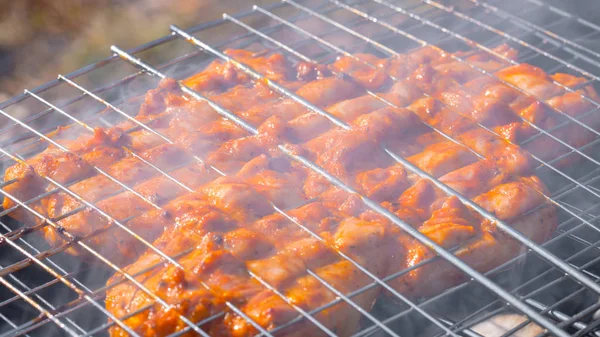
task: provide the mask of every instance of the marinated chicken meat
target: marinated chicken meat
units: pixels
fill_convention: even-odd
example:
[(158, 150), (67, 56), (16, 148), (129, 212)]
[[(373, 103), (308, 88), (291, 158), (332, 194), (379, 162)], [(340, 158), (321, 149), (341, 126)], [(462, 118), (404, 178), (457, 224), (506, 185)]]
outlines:
[[(594, 133), (574, 123), (557, 128), (570, 117), (576, 118), (592, 109), (581, 93), (595, 100), (597, 95), (584, 79), (567, 74), (550, 75), (528, 64), (514, 65), (482, 52), (456, 53), (464, 62), (432, 46), (386, 59), (363, 53), (339, 58), (329, 66), (294, 62), (279, 54), (255, 54), (238, 49), (225, 52), (265, 76), (266, 81), (254, 81), (232, 63), (216, 61), (182, 83), (199, 92), (256, 128), (254, 135), (218, 113), (208, 103), (184, 95), (177, 81), (167, 78), (147, 94), (135, 118), (157, 132), (137, 128), (129, 119), (111, 128), (97, 128), (92, 135), (72, 127), (61, 128), (51, 136), (69, 151), (53, 146), (5, 171), (6, 193), (26, 202), (45, 192), (53, 192), (30, 205), (59, 226), (42, 225), (45, 238), (54, 247), (68, 242), (65, 232), (81, 240), (119, 266), (142, 285), (142, 289), (119, 272), (109, 280), (105, 306), (140, 336), (165, 336), (177, 331), (186, 336), (198, 335), (181, 317), (204, 323), (197, 327), (214, 336), (250, 336), (258, 333), (254, 323), (270, 330), (282, 326), (299, 316), (297, 307), (310, 312), (340, 298), (330, 287), (346, 295), (374, 281), (364, 270), (380, 278), (411, 268), (389, 282), (394, 290), (410, 298), (429, 297), (467, 280), (465, 274), (441, 259), (416, 267), (436, 254), (364, 203), (360, 196), (334, 185), (321, 174), (283, 154), (280, 146), (313, 162), (361, 194), (377, 202), (405, 222), (483, 273), (522, 253), (522, 246), (487, 219), (392, 157), (390, 151), (460, 193), (539, 244), (549, 238), (557, 224), (556, 211), (546, 197), (550, 193), (535, 173), (536, 158), (557, 159), (556, 166), (575, 163), (571, 151), (538, 131), (543, 128), (571, 146), (580, 147), (596, 139)], [(313, 317), (337, 335), (350, 335), (358, 329), (359, 311), (340, 300)], [(279, 331), (286, 336), (322, 335), (322, 330), (306, 319)], [(267, 82), (274, 81), (330, 115), (329, 117), (269, 88)], [(375, 286), (351, 299), (368, 311), (382, 290)], [(30, 225), (42, 222), (32, 214), (19, 209), (10, 215)], [(516, 51), (502, 44), (495, 52), (516, 60)], [(120, 227), (125, 226), (160, 250), (160, 254)], [(114, 324), (110, 336), (127, 336), (127, 331)], [(118, 221), (119, 225), (82, 202), (80, 197)], [(67, 186), (69, 193), (57, 189), (46, 177)], [(84, 252), (72, 245), (66, 251), (87, 258)], [(598, 121), (587, 115), (582, 121), (596, 128)], [(14, 200), (5, 197), (4, 208), (14, 207)], [(331, 116), (347, 124), (345, 128), (331, 121)], [(155, 295), (169, 306), (156, 303)], [(169, 255), (177, 264), (163, 259)], [(244, 316), (230, 309), (234, 305)]]

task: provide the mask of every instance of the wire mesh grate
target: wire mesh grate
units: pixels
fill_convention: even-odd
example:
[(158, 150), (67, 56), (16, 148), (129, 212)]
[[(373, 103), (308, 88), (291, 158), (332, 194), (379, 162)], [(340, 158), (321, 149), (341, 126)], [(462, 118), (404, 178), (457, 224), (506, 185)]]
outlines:
[[(587, 83), (597, 87), (600, 59), (596, 25), (535, 0), (529, 0), (516, 10), (513, 2), (464, 0), (450, 7), (434, 0), (406, 1), (363, 0), (359, 1), (288, 1), (265, 8), (258, 7), (239, 15), (225, 15), (223, 20), (184, 30), (171, 26), (173, 34), (130, 51), (112, 47), (115, 55), (0, 104), (3, 126), (0, 131), (2, 170), (40, 151), (43, 142), (63, 147), (45, 135), (60, 125), (72, 123), (90, 131), (96, 126), (110, 126), (125, 118), (136, 122), (129, 133), (144, 130), (156, 134), (169, 144), (172, 140), (131, 117), (141, 104), (139, 97), (164, 77), (184, 78), (216, 58), (229, 59), (220, 51), (226, 48), (259, 48), (281, 53), (297, 61), (329, 63), (339, 56), (368, 51), (383, 58), (408, 52), (430, 45), (452, 52), (460, 50), (477, 50), (490, 54), (510, 65), (515, 62), (494, 52), (491, 48), (501, 43), (507, 43), (521, 51), (519, 60), (540, 67), (548, 72), (564, 72), (587, 78)], [(311, 321), (326, 335), (336, 335), (316, 318), (322, 310), (342, 302), (361, 312), (362, 328), (356, 335), (413, 335), (422, 330), (424, 335), (478, 335), (472, 327), (498, 313), (518, 311), (529, 317), (506, 335), (523, 328), (532, 321), (542, 326), (553, 335), (598, 335), (597, 323), (590, 318), (599, 307), (596, 300), (600, 290), (597, 267), (600, 238), (598, 227), (600, 188), (598, 178), (599, 162), (597, 140), (576, 149), (561, 138), (560, 130), (568, 125), (600, 135), (587, 121), (597, 113), (598, 104), (584, 94), (580, 96), (594, 105), (593, 109), (578, 117), (572, 117), (565, 111), (557, 111), (563, 118), (561, 123), (549, 129), (533, 126), (539, 132), (527, 142), (543, 136), (568, 150), (560, 156), (548, 161), (538, 158), (538, 175), (545, 177), (551, 194), (546, 197), (559, 209), (559, 226), (553, 238), (540, 246), (504, 224), (507, 233), (524, 244), (528, 252), (485, 274), (480, 274), (452, 254), (453, 249), (443, 249), (371, 200), (363, 198), (367, 204), (436, 250), (439, 255), (411, 268), (380, 279), (347, 255), (341, 255), (370, 277), (370, 284), (351, 293), (342, 293), (309, 268), (308, 273), (337, 295), (337, 299), (323, 308), (307, 311), (298, 307), (298, 318), (268, 332), (231, 302), (227, 307), (248, 321), (263, 335), (272, 335), (301, 321)], [(170, 306), (106, 257), (85, 243), (85, 239), (59, 229), (58, 220), (45, 217), (29, 206), (41, 198), (61, 191), (72, 195), (87, 206), (100, 212), (126, 235), (142, 239), (127, 227), (127, 219), (115, 219), (68, 189), (71, 183), (64, 184), (47, 177), (55, 189), (30, 200), (19, 200), (14, 208), (1, 211), (2, 216), (21, 208), (30, 211), (43, 221), (29, 228), (6, 217), (2, 218), (2, 252), (0, 316), (6, 323), (0, 331), (1, 335), (104, 335), (110, 326), (118, 324), (132, 335), (136, 335), (124, 322), (127, 317), (115, 318), (104, 307), (105, 279), (112, 272), (122, 274), (161, 305)], [(429, 299), (411, 301), (390, 287), (387, 282), (442, 257), (468, 273), (472, 280)], [(343, 129), (350, 126), (275, 82), (268, 82), (275, 91), (330, 119)], [(376, 287), (387, 288), (395, 300), (380, 298), (372, 312), (365, 311), (356, 301), (357, 296)], [(195, 99), (207, 101), (217, 111), (253, 134), (256, 128), (220, 105), (184, 86), (182, 90)], [(36, 236), (37, 230), (47, 226), (55, 227), (66, 240), (63, 246), (51, 248)], [(86, 250), (103, 263), (90, 267), (63, 253), (76, 245)], [(309, 160), (281, 147), (283, 152), (347, 190), (356, 192)], [(225, 314), (219, 313), (198, 323), (179, 315), (187, 327), (172, 336), (194, 331), (201, 335), (208, 335), (203, 326)], [(179, 167), (164, 169), (145, 162), (160, 174), (185, 189), (192, 189), (170, 174)], [(561, 159), (577, 156), (583, 164), (575, 169), (556, 167)], [(180, 268), (176, 257), (164, 255), (148, 241), (143, 244), (163, 257), (168, 263)], [(260, 80), (264, 76), (242, 63), (235, 63), (241, 70)], [(253, 274), (254, 278), (285, 300), (285, 296), (261, 277)], [(410, 168), (410, 162), (386, 149), (395, 160)], [(122, 189), (136, 193), (130, 186), (115, 179)], [(565, 28), (574, 26), (579, 33), (573, 38)], [(417, 174), (442, 183), (413, 166)], [(213, 32), (224, 29), (231, 32), (226, 38)], [(318, 240), (318, 234), (295, 222)], [(195, 156), (189, 160), (203, 165), (203, 159)], [(480, 213), (496, 221), (494, 216), (479, 208)], [(277, 212), (293, 220), (285, 211), (275, 208)], [(146, 200), (152, 207), (160, 209), (152, 200)], [(210, 168), (219, 174), (224, 175), (216, 166)], [(464, 197), (463, 202), (478, 207)], [(573, 89), (557, 83), (568, 92)], [(96, 167), (100, 174), (111, 175)]]

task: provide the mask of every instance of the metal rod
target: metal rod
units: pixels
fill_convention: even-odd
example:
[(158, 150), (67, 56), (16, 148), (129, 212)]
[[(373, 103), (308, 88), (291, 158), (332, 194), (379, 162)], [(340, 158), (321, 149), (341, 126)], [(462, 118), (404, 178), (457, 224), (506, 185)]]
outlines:
[[(70, 281), (58, 273), (39, 259), (31, 254), (11, 240), (6, 238), (3, 234), (0, 233), (0, 238), (2, 239), (14, 248), (34, 262), (43, 269), (57, 279), (58, 279), (64, 284), (83, 298), (87, 300), (90, 304), (104, 312), (108, 317), (112, 319), (116, 319), (113, 315), (108, 312), (103, 306), (99, 304), (84, 291), (80, 289)], [(18, 200), (8, 193), (2, 190), (0, 190), (1, 193), (18, 203), (22, 203)], [(132, 330), (127, 327), (123, 325), (124, 330), (137, 336)], [(28, 296), (19, 292), (18, 295), (24, 298), (26, 298), (22, 296)], [(23, 207), (29, 208), (30, 207), (23, 204)], [(45, 315), (49, 318), (51, 316)]]
[(0, 283), (1, 283), (10, 290), (19, 296), (36, 309), (43, 315), (50, 319), (52, 321), (59, 327), (72, 336), (77, 337), (78, 334), (61, 321), (53, 314), (44, 308), (32, 299), (29, 296), (22, 292), (7, 281), (4, 278), (0, 277)]

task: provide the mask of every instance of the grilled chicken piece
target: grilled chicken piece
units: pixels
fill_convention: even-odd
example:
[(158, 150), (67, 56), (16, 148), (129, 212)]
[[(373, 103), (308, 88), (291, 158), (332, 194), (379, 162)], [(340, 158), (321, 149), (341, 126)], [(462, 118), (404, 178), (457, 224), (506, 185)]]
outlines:
[[(273, 211), (272, 205), (265, 198), (275, 201), (276, 206), (287, 207), (301, 203), (304, 199), (298, 181), (302, 175), (301, 171), (290, 174), (274, 171), (269, 168), (271, 160), (263, 156), (259, 156), (247, 164), (236, 176), (222, 177), (205, 184), (208, 181), (215, 177), (216, 173), (206, 171), (206, 167), (195, 173), (198, 177), (189, 177), (198, 187), (195, 193), (189, 194), (178, 193), (176, 188), (169, 192), (160, 192), (173, 194), (169, 201), (159, 209), (146, 206), (133, 209), (126, 207), (131, 204), (137, 206), (141, 204), (127, 194), (120, 195), (107, 199), (100, 203), (111, 216), (121, 220), (136, 215), (125, 224), (134, 232), (138, 233), (147, 240), (153, 240), (173, 223), (193, 223), (202, 214), (203, 210), (194, 211), (206, 203), (228, 212), (233, 217), (239, 220), (247, 220), (263, 216)], [(89, 242), (117, 264), (126, 264), (146, 249), (141, 242), (115, 225), (107, 221), (94, 211), (78, 212), (74, 220), (82, 219), (92, 221), (86, 226), (81, 226), (81, 222), (74, 221), (67, 223), (75, 227), (73, 231), (86, 231), (80, 235), (89, 235), (95, 231), (108, 228), (107, 232), (89, 238)], [(170, 182), (157, 179), (142, 184), (135, 189), (141, 193), (157, 191)], [(121, 206), (113, 204), (124, 199), (128, 202)], [(55, 233), (49, 231), (48, 236)]]
[[(96, 173), (93, 168), (94, 164), (104, 169), (113, 162), (122, 158), (127, 155), (121, 146), (130, 142), (129, 137), (123, 134), (121, 129), (116, 128), (111, 130), (96, 129), (92, 138), (85, 138), (79, 143), (74, 142), (75, 147), (67, 153), (61, 149), (52, 146), (42, 153), (37, 155), (26, 162), (18, 163), (8, 168), (5, 173), (5, 181), (15, 180), (15, 182), (5, 187), (5, 191), (21, 201), (26, 201), (41, 194), (52, 187), (47, 180), (42, 177), (47, 176), (61, 184), (72, 182), (92, 175)], [(22, 210), (18, 210), (10, 215), (21, 221), (28, 223), (34, 223), (40, 221), (30, 213)], [(5, 196), (3, 204), (4, 209), (12, 208), (16, 203), (10, 198)], [(37, 210), (39, 202), (32, 206)]]
[[(526, 120), (544, 129), (550, 128), (568, 120), (560, 113), (565, 113), (575, 118), (593, 110), (593, 104), (580, 96), (585, 95), (593, 100), (598, 101), (598, 97), (591, 86), (586, 86), (574, 92), (568, 92), (552, 82), (553, 80), (572, 87), (584, 83), (585, 79), (566, 74), (547, 75), (541, 69), (527, 65), (521, 65), (505, 69), (499, 73), (499, 77), (509, 84), (505, 84), (496, 79), (491, 78), (475, 80), (465, 85), (472, 90), (490, 97), (494, 97), (508, 103), (512, 109)], [(536, 135), (541, 133), (533, 127), (523, 123), (512, 123), (498, 127), (495, 131), (514, 142), (521, 142), (527, 140), (524, 147), (532, 153), (544, 160), (550, 160), (570, 152), (569, 148), (562, 145), (544, 135)], [(593, 132), (571, 122), (551, 133), (576, 149), (597, 139)], [(597, 130), (599, 126), (593, 112), (580, 121)], [(574, 155), (554, 165), (564, 166), (573, 162)], [(535, 139), (528, 139), (536, 134)]]
[[(324, 282), (345, 294), (366, 286), (371, 280), (355, 266), (348, 261), (340, 261), (316, 269), (313, 271), (319, 278), (309, 275), (297, 278), (294, 283), (286, 289), (285, 295), (290, 302), (306, 311), (323, 306), (337, 299), (337, 295), (328, 289)], [(270, 291), (265, 290), (250, 300), (243, 308), (250, 318), (264, 327), (271, 328), (284, 324), (298, 316), (298, 311), (289, 305), (277, 295)], [(360, 313), (343, 302), (319, 313), (314, 316), (318, 321), (339, 336), (348, 336), (357, 331)], [(247, 321), (241, 317), (232, 315), (223, 323), (233, 330), (232, 336), (247, 336), (257, 334), (256, 329)], [(305, 321), (281, 330), (286, 336), (320, 336), (325, 334), (311, 322)], [(369, 311), (380, 290), (375, 287), (351, 299), (354, 303)]]
[[(448, 249), (458, 247), (454, 254), (469, 265), (482, 272), (490, 270), (524, 252), (524, 248), (516, 241), (496, 228), (494, 224), (484, 221), (463, 205), (455, 197), (450, 197), (444, 203), (441, 208), (433, 212), (432, 216), (419, 227), (420, 231), (438, 244)], [(546, 188), (537, 177), (524, 177), (519, 180), (499, 185), (472, 200), (528, 237), (539, 243), (547, 240), (555, 229), (557, 222), (555, 210), (540, 192), (547, 194)], [(450, 287), (464, 282), (468, 276), (447, 262), (437, 260), (413, 270), (395, 280), (395, 288), (404, 294), (415, 298), (432, 296)], [(402, 268), (409, 268), (436, 255), (432, 251), (415, 240), (401, 237), (401, 242), (406, 245), (407, 252), (406, 265)]]
[[(305, 147), (309, 158), (314, 158), (318, 164), (343, 181), (350, 182), (355, 172), (389, 166), (394, 161), (381, 148), (382, 143), (393, 143), (405, 137), (410, 137), (410, 130), (413, 125), (421, 124), (414, 115), (405, 109), (383, 108), (362, 116), (352, 123), (352, 129), (348, 130), (334, 129), (306, 143)], [(324, 177), (312, 171), (304, 185), (305, 191), (308, 197), (313, 197), (325, 191), (329, 186)], [(359, 160), (365, 157), (371, 158), (367, 161)]]
[[(139, 249), (133, 243), (138, 240), (121, 230), (113, 230), (106, 234), (98, 234), (89, 239), (92, 247), (101, 254), (119, 264), (126, 263), (139, 255)], [(129, 219), (151, 210), (154, 207), (133, 192), (127, 191), (105, 199), (98, 202), (95, 206), (115, 219), (124, 222)], [(58, 222), (65, 230), (82, 238), (87, 237), (99, 231), (116, 225), (108, 219), (90, 208), (82, 210)], [(187, 192), (184, 188), (165, 176), (159, 176), (155, 178), (134, 186), (133, 190), (154, 203), (160, 205)], [(186, 166), (173, 172), (169, 176), (191, 188), (197, 188), (203, 184), (216, 178), (216, 173), (202, 164)], [(54, 218), (83, 206), (78, 200), (62, 193), (52, 197), (48, 203), (48, 215)], [(46, 226), (44, 230), (44, 237), (52, 246), (59, 246), (63, 241), (61, 235), (52, 227)], [(145, 237), (155, 237), (162, 229), (158, 226), (151, 226), (133, 231), (143, 233)], [(71, 248), (67, 251), (74, 255), (79, 255), (83, 252), (75, 248)]]
[[(233, 85), (247, 82), (250, 78), (247, 74), (239, 70), (231, 63), (218, 60), (212, 62), (205, 70), (183, 81), (184, 84), (199, 92), (209, 92), (222, 91)], [(245, 50), (226, 50), (225, 53), (231, 57), (264, 70), (267, 77), (272, 80), (290, 80), (293, 76), (289, 61), (280, 54), (273, 54), (269, 56), (261, 56)]]
[(468, 148), (466, 147), (451, 141), (447, 141), (428, 146), (421, 152), (406, 159), (425, 172), (435, 177), (439, 177), (445, 174), (474, 162), (477, 158), (473, 152)]

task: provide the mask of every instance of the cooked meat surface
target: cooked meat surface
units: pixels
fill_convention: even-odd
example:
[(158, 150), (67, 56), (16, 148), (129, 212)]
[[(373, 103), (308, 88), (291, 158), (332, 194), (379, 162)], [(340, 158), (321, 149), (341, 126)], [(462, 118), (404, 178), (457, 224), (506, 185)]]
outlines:
[[(534, 157), (550, 160), (571, 151), (536, 131), (563, 124), (566, 114), (576, 118), (592, 108), (578, 95), (582, 93), (596, 100), (597, 93), (580, 78), (566, 74), (550, 75), (526, 63), (515, 67), (482, 52), (456, 54), (494, 76), (489, 76), (435, 48), (426, 47), (387, 59), (364, 54), (340, 57), (329, 66), (293, 62), (280, 54), (229, 50), (228, 54), (327, 113), (317, 112), (247, 76), (232, 63), (216, 62), (182, 82), (257, 128), (254, 135), (219, 114), (207, 103), (182, 94), (177, 81), (168, 78), (147, 93), (135, 119), (152, 127), (157, 133), (139, 128), (130, 119), (107, 129), (99, 128), (91, 135), (68, 128), (52, 135), (68, 152), (52, 146), (5, 171), (5, 180), (16, 180), (3, 189), (23, 202), (56, 188), (45, 177), (67, 185), (70, 193), (59, 190), (31, 204), (37, 212), (56, 221), (59, 227), (45, 225), (41, 228), (47, 241), (56, 247), (66, 243), (65, 232), (82, 240), (137, 279), (141, 288), (118, 272), (108, 281), (106, 308), (141, 336), (197, 335), (181, 318), (204, 323), (197, 327), (215, 336), (251, 336), (258, 333), (255, 324), (272, 330), (298, 317), (297, 307), (310, 312), (339, 298), (331, 286), (346, 295), (374, 281), (364, 270), (380, 278), (411, 268), (389, 283), (395, 290), (410, 298), (432, 296), (467, 279), (462, 272), (443, 260), (427, 261), (436, 255), (385, 217), (369, 209), (359, 196), (333, 185), (322, 174), (282, 154), (280, 145), (310, 160), (358, 192), (378, 202), (396, 216), (483, 273), (522, 253), (521, 245), (456, 198), (438, 189), (432, 182), (397, 162), (389, 152), (401, 157), (539, 243), (549, 239), (557, 224), (555, 207), (547, 200), (548, 190), (534, 172), (537, 163)], [(360, 313), (342, 299), (313, 317), (338, 335), (349, 335), (356, 331)], [(596, 139), (593, 133), (573, 123), (552, 132), (570, 146), (580, 147)], [(293, 336), (323, 335), (317, 326), (306, 319), (282, 329), (281, 334)], [(351, 299), (366, 311), (370, 309), (382, 288), (373, 287)], [(157, 252), (79, 199), (86, 200), (146, 240), (162, 253)], [(42, 220), (20, 209), (10, 214), (30, 226)], [(495, 50), (514, 59), (517, 53), (503, 44)], [(121, 327), (112, 326), (111, 336), (128, 335)], [(557, 165), (573, 164), (575, 156), (565, 156)], [(89, 258), (82, 251), (70, 245), (67, 252)], [(331, 115), (349, 125), (346, 129), (332, 122)], [(15, 206), (14, 200), (5, 197), (4, 208)], [(578, 89), (572, 94), (554, 82)], [(176, 263), (165, 260), (162, 254), (171, 257)], [(155, 296), (169, 305), (158, 304)]]

